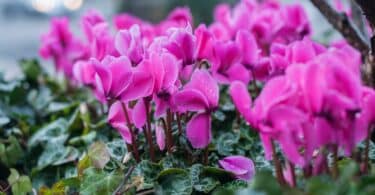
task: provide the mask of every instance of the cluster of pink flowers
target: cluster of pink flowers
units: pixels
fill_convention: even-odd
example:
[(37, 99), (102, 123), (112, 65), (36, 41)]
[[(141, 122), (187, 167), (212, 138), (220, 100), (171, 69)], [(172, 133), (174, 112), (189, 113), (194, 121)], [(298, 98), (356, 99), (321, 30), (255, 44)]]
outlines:
[[(115, 34), (111, 33), (110, 26), (97, 11), (89, 11), (83, 16), (81, 23), (86, 40), (79, 40), (71, 34), (67, 18), (54, 19), (49, 32), (42, 37), (41, 57), (53, 59), (58, 70), (62, 70), (68, 78), (79, 84), (90, 87), (99, 101), (109, 106), (108, 122), (117, 129), (127, 144), (133, 146), (132, 152), (136, 153), (137, 132), (144, 132), (151, 147), (153, 143), (152, 138), (153, 131), (160, 149), (167, 148), (168, 152), (173, 144), (171, 123), (176, 122), (180, 129), (180, 119), (183, 115), (186, 120), (186, 137), (194, 148), (201, 149), (206, 148), (211, 141), (211, 114), (219, 105), (219, 84), (230, 85), (230, 94), (238, 110), (250, 125), (258, 130), (263, 142), (267, 157), (272, 153), (271, 146), (273, 141), (277, 141), (288, 160), (303, 167), (311, 161), (314, 152), (322, 147), (339, 146), (349, 155), (355, 144), (367, 137), (369, 125), (374, 121), (375, 92), (361, 84), (359, 67), (361, 63), (360, 54), (345, 43), (336, 43), (328, 48), (310, 40), (310, 26), (304, 10), (298, 5), (281, 5), (276, 1), (243, 0), (232, 8), (226, 4), (218, 5), (214, 12), (214, 22), (209, 25), (201, 24), (194, 28), (191, 14), (188, 8), (178, 8), (172, 11), (166, 19), (156, 25), (128, 14), (120, 14), (114, 18)], [(232, 171), (241, 179), (250, 179), (254, 173), (254, 166), (250, 160), (242, 157), (234, 156), (219, 161), (222, 167)], [(266, 83), (263, 90), (253, 103), (247, 89), (249, 82), (255, 80)]]
[(356, 145), (367, 137), (370, 125), (375, 122), (375, 91), (365, 86), (361, 82), (360, 74), (361, 56), (358, 52), (343, 42), (333, 44), (327, 48), (308, 39), (304, 39), (283, 47), (272, 53), (278, 56), (278, 60), (288, 65), (283, 74), (274, 77), (267, 82), (260, 94), (253, 103), (246, 85), (237, 81), (232, 83), (230, 87), (230, 94), (237, 108), (249, 124), (259, 131), (265, 150), (267, 158), (271, 158), (273, 141), (277, 141), (287, 159), (293, 163), (302, 167), (308, 166), (315, 159), (314, 163), (318, 168), (321, 161), (313, 156), (325, 154), (321, 149), (334, 150), (339, 149), (349, 156)]

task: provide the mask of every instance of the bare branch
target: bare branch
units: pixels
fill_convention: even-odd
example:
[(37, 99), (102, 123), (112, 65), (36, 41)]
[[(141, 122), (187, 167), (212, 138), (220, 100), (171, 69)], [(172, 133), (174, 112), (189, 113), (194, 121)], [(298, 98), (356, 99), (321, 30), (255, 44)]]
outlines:
[(363, 11), (364, 14), (369, 22), (372, 26), (374, 29), (375, 25), (375, 1), (371, 0), (355, 0), (356, 3), (360, 6)]
[(332, 26), (344, 36), (344, 37), (350, 44), (361, 52), (363, 57), (367, 56), (370, 49), (370, 47), (366, 40), (361, 34), (355, 27), (345, 14), (341, 13), (339, 13), (334, 9), (331, 6), (327, 1), (328, 0), (310, 0), (314, 5), (325, 17)]
[(365, 21), (366, 19), (363, 14), (361, 9), (357, 3), (353, 0), (351, 0), (350, 3), (352, 14), (352, 19), (354, 23), (358, 28), (360, 32), (361, 32), (363, 37), (365, 38), (367, 42), (369, 41), (368, 38), (369, 37), (368, 32), (367, 30)]

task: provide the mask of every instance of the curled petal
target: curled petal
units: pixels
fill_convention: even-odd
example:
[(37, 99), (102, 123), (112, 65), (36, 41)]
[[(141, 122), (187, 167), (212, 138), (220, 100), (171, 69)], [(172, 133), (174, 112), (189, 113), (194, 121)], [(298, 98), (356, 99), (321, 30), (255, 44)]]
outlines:
[(179, 92), (177, 92), (174, 96), (174, 100), (180, 112), (193, 111), (199, 111), (204, 110), (208, 108), (208, 103), (206, 99), (203, 94), (199, 91), (194, 89), (185, 89)]
[(236, 175), (237, 178), (243, 180), (247, 181), (254, 177), (255, 173), (255, 167), (253, 162), (251, 159), (241, 156), (229, 156), (219, 161), (220, 166), (224, 168), (226, 170), (231, 172)]

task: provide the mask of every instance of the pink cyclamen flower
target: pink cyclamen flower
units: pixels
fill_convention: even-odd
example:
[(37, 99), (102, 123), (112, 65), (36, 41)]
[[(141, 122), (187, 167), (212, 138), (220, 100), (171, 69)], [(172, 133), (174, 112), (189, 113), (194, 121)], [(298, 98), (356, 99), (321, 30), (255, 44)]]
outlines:
[(130, 61), (127, 57), (123, 56), (118, 58), (108, 56), (100, 63), (95, 63), (95, 71), (96, 73), (95, 78), (96, 82), (95, 86), (96, 88), (95, 93), (98, 99), (102, 102), (106, 102), (111, 99), (120, 99), (122, 93), (128, 86), (132, 80), (133, 73)]
[(252, 179), (254, 177), (255, 173), (255, 168), (254, 164), (252, 160), (243, 156), (231, 156), (227, 157), (223, 158), (225, 159), (219, 160), (219, 162), (220, 166), (224, 169), (228, 171), (233, 173), (236, 177), (236, 178), (241, 180), (248, 181)]
[(105, 22), (104, 18), (98, 11), (94, 10), (90, 10), (86, 12), (81, 19), (81, 23), (83, 31), (89, 43), (93, 41), (94, 37), (94, 33), (93, 30), (94, 26), (99, 25), (97, 24), (103, 23)]
[(211, 71), (216, 80), (221, 83), (227, 84), (235, 80), (239, 80), (245, 83), (248, 83), (250, 79), (250, 76), (249, 72), (241, 62), (241, 58), (242, 58), (240, 49), (235, 42), (230, 41), (228, 42), (217, 42), (214, 46), (214, 53), (212, 62)]
[(91, 60), (83, 61), (78, 61), (78, 62), (74, 64), (73, 71), (74, 78), (81, 84), (92, 87), (94, 87), (95, 83), (95, 75), (96, 73), (95, 68), (95, 64), (99, 63), (98, 61), (94, 59), (89, 59)]
[(189, 121), (187, 125), (186, 130), (187, 137), (190, 142), (194, 148), (204, 148), (210, 143), (211, 139), (211, 119), (210, 115), (213, 110), (215, 110), (218, 105), (219, 97), (219, 90), (218, 86), (216, 82), (206, 70), (201, 70), (197, 69), (199, 70), (195, 70), (191, 78), (190, 82), (185, 85), (183, 89), (175, 94), (174, 99), (175, 102), (178, 107), (178, 112), (184, 112), (188, 111), (197, 112), (197, 114)]
[(88, 51), (86, 47), (79, 41), (74, 37), (69, 28), (69, 23), (68, 18), (65, 17), (61, 18), (55, 18), (51, 20), (51, 24), (50, 31), (43, 35), (42, 36), (42, 44), (40, 48), (39, 52), (42, 57), (46, 59), (52, 58), (56, 66), (56, 69), (64, 72), (66, 76), (71, 77), (73, 73), (73, 64), (80, 60), (84, 60), (88, 58)]
[(154, 80), (153, 93), (153, 99), (155, 103), (155, 116), (158, 117), (164, 114), (168, 108), (174, 110), (174, 103), (172, 98), (174, 94), (177, 90), (176, 84), (178, 80), (179, 66), (179, 61), (171, 54), (167, 52), (159, 53), (152, 52), (150, 55), (150, 59), (145, 60), (139, 67), (142, 71), (150, 72)]
[(129, 58), (133, 65), (137, 65), (140, 63), (144, 56), (144, 46), (142, 40), (140, 29), (141, 28), (137, 25), (133, 25), (129, 30), (120, 30), (117, 34), (115, 40), (115, 46), (117, 50), (121, 55), (125, 55)]

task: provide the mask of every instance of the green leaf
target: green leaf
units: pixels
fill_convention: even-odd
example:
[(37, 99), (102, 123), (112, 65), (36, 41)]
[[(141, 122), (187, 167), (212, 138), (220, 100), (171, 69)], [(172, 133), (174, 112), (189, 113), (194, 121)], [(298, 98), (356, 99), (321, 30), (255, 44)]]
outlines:
[(255, 190), (256, 191), (266, 193), (264, 194), (275, 195), (280, 194), (281, 190), (282, 190), (281, 187), (275, 178), (270, 171), (261, 171), (256, 174), (251, 183), (251, 188)]
[(110, 156), (118, 161), (122, 161), (123, 158), (127, 152), (124, 141), (121, 139), (115, 139), (110, 142), (107, 143), (108, 150), (110, 154)]
[(156, 190), (158, 194), (171, 195), (177, 194), (182, 195), (189, 195), (192, 193), (193, 189), (192, 181), (188, 172), (182, 169), (172, 168), (173, 169), (168, 169), (161, 172), (158, 177), (157, 179), (157, 183)]
[(213, 190), (216, 186), (220, 184), (221, 183), (217, 180), (211, 177), (207, 177), (200, 180), (199, 183), (194, 185), (194, 189), (201, 192), (208, 193)]
[(24, 153), (24, 152), (20, 145), (18, 141), (14, 136), (10, 136), (8, 140), (9, 144), (8, 145), (0, 144), (0, 159), (3, 163), (9, 167), (17, 163), (17, 161), (23, 157)]
[(34, 59), (32, 60), (22, 60), (20, 64), (20, 66), (23, 72), (25, 77), (29, 80), (35, 82), (37, 81), (38, 76), (42, 75), (42, 69), (38, 61)]
[(105, 165), (109, 162), (110, 158), (110, 155), (107, 148), (106, 144), (102, 142), (99, 141), (94, 143), (89, 147), (88, 153), (88, 157), (89, 156), (93, 166), (99, 169), (103, 169)]
[(239, 134), (238, 133), (236, 134), (234, 133), (228, 132), (226, 133), (220, 134), (220, 135), (217, 140), (216, 148), (219, 154), (224, 156), (228, 156), (233, 155), (234, 149), (234, 145), (238, 143), (239, 138)]
[(142, 188), (145, 189), (152, 187), (153, 187), (153, 184), (156, 179), (158, 175), (162, 169), (161, 165), (154, 163), (151, 162), (147, 160), (143, 160), (137, 165), (132, 174), (133, 177), (137, 176), (143, 178), (143, 184)]
[(85, 170), (83, 176), (82, 182), (80, 188), (80, 194), (85, 195), (93, 195), (112, 194), (122, 180), (123, 178), (123, 173), (120, 171), (115, 171), (108, 173), (102, 170), (98, 170), (98, 169), (92, 167)]
[(233, 173), (226, 171), (226, 170), (214, 167), (204, 167), (202, 173), (201, 177), (211, 177), (216, 179), (222, 183), (225, 183), (231, 181), (235, 178), (233, 174)]
[(65, 142), (68, 137), (69, 136), (65, 133), (67, 132), (68, 123), (64, 118), (60, 118), (56, 120), (47, 125), (41, 129), (40, 129), (29, 139), (28, 144), (29, 147), (34, 147), (40, 143), (45, 144), (49, 142), (54, 143), (58, 140), (64, 142)]
[(88, 155), (85, 155), (78, 163), (77, 167), (78, 177), (82, 178), (81, 177), (83, 176), (84, 170), (90, 167), (91, 165), (91, 160)]
[(12, 193), (16, 195), (22, 195), (27, 194), (27, 193), (32, 191), (32, 187), (31, 182), (28, 176), (20, 176), (16, 169), (12, 169), (14, 168), (10, 169), (11, 173), (8, 179), (9, 184), (11, 185)]
[(76, 149), (70, 146), (65, 147), (61, 142), (57, 142), (55, 143), (48, 143), (38, 160), (37, 167), (38, 169), (42, 169), (46, 167), (47, 166), (52, 165), (56, 166), (67, 163), (67, 162), (71, 162), (79, 158), (79, 151)]
[(1, 127), (9, 123), (10, 121), (10, 119), (8, 117), (4, 116), (0, 116), (0, 127)]

